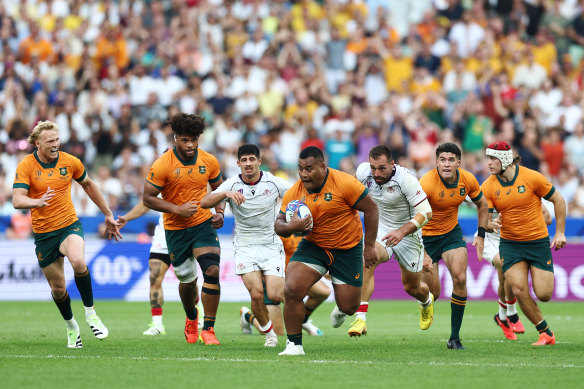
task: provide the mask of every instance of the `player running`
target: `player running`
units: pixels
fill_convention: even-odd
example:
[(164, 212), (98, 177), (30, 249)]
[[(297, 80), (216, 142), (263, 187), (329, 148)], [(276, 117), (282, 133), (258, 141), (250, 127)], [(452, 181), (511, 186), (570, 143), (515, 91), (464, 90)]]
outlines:
[[(304, 355), (302, 344), (302, 321), (306, 314), (303, 300), (312, 286), (329, 270), (337, 304), (342, 313), (351, 315), (355, 313), (359, 305), (362, 284), (363, 262), (369, 267), (376, 263), (375, 240), (377, 235), (378, 213), (376, 204), (368, 194), (368, 189), (352, 176), (326, 166), (323, 153), (320, 149), (311, 146), (302, 150), (299, 156), (298, 169), (300, 180), (285, 194), (280, 211), (275, 223), (275, 230), (278, 235), (286, 237), (294, 233), (300, 234), (309, 230), (313, 223), (312, 231), (301, 241), (291, 259), (286, 272), (285, 291), (284, 318), (288, 338), (286, 348), (280, 355)], [(295, 214), (287, 224), (285, 217), (286, 205), (293, 200), (301, 200), (308, 206), (312, 214), (301, 219)], [(364, 212), (365, 239), (363, 245), (363, 230), (358, 211)]]
[[(482, 184), (489, 206), (501, 214), (501, 237), (499, 251), (506, 281), (511, 287), (524, 314), (536, 327), (539, 333), (539, 340), (532, 344), (536, 346), (554, 345), (556, 340), (537, 304), (530, 295), (529, 290), (528, 278), (531, 274), (533, 291), (540, 301), (546, 302), (551, 299), (554, 288), (553, 262), (551, 246), (558, 250), (566, 245), (565, 231), (566, 207), (564, 198), (542, 174), (517, 164), (518, 160), (514, 159), (512, 150), (506, 142), (499, 141), (490, 144), (486, 150), (491, 176)], [(548, 232), (541, 209), (541, 198), (551, 201), (554, 205), (556, 224), (556, 233), (550, 245)]]
[(210, 208), (224, 202), (229, 203), (235, 218), (235, 235), (234, 239), (236, 274), (240, 275), (250, 295), (252, 312), (260, 325), (260, 329), (265, 335), (264, 347), (277, 347), (278, 340), (264, 300), (264, 279), (266, 294), (270, 301), (279, 304), (283, 299), (285, 260), (283, 244), (274, 231), (274, 219), (278, 201), (291, 186), (287, 181), (259, 169), (261, 162), (259, 147), (252, 144), (245, 144), (239, 147), (237, 164), (241, 170), (241, 174), (229, 178), (211, 193), (207, 194), (201, 201), (201, 209)]
[[(198, 147), (198, 138), (205, 130), (205, 123), (203, 118), (197, 115), (180, 113), (170, 118), (170, 124), (175, 136), (175, 145), (173, 149), (166, 152), (153, 163), (144, 185), (143, 203), (148, 208), (163, 212), (166, 242), (174, 272), (179, 282), (179, 293), (186, 315), (184, 335), (188, 343), (196, 343), (198, 339), (207, 345), (220, 345), (214, 330), (217, 309), (220, 298), (219, 269), (220, 253), (219, 239), (216, 230), (223, 225), (224, 203), (215, 207), (216, 214), (199, 207), (199, 202), (207, 193), (207, 184), (214, 191), (222, 182), (218, 159)], [(197, 275), (195, 260), (200, 266), (203, 276), (203, 283), (201, 297), (205, 312), (203, 328), (199, 337), (198, 320), (198, 310), (194, 304), (198, 292), (196, 283)]]
[[(411, 296), (417, 299), (420, 305), (420, 327), (423, 331), (429, 328), (433, 319), (433, 297), (426, 283), (420, 281), (424, 258), (424, 249), (422, 239), (421, 228), (432, 219), (432, 211), (426, 195), (416, 177), (405, 168), (395, 164), (390, 149), (384, 145), (378, 145), (371, 149), (369, 155), (369, 162), (365, 162), (358, 166), (356, 174), (358, 180), (367, 187), (379, 210), (379, 224), (376, 245), (377, 263), (370, 267), (364, 269), (363, 280), (363, 287), (360, 306), (356, 314), (356, 319), (347, 333), (351, 336), (359, 336), (367, 334), (366, 317), (369, 302), (374, 290), (374, 271), (379, 264), (387, 262), (394, 255), (399, 264), (404, 290)], [(428, 260), (427, 267), (431, 270), (431, 265)]]
[(28, 138), (29, 143), (36, 147), (35, 151), (27, 156), (18, 164), (13, 185), (13, 206), (17, 209), (31, 209), (35, 250), (39, 265), (49, 284), (52, 296), (67, 326), (68, 348), (83, 348), (80, 336), (80, 330), (71, 310), (71, 300), (67, 291), (64, 270), (64, 256), (68, 258), (75, 275), (75, 283), (79, 291), (85, 310), (85, 319), (97, 339), (106, 339), (110, 333), (95, 312), (94, 306), (91, 277), (84, 258), (85, 241), (82, 226), (76, 214), (71, 197), (71, 188), (72, 180), (76, 180), (105, 216), (105, 222), (109, 237), (121, 238), (118, 224), (95, 182), (90, 179), (81, 161), (75, 156), (59, 151), (60, 141), (57, 124), (49, 121), (39, 121)]
[(451, 334), (446, 346), (450, 349), (465, 349), (460, 340), (460, 331), (467, 299), (466, 274), (468, 259), (466, 245), (461, 229), (458, 223), (458, 208), (468, 195), (478, 208), (478, 235), (473, 242), (476, 247), (478, 259), (482, 261), (485, 232), (488, 216), (488, 206), (477, 180), (470, 172), (460, 168), (461, 160), (461, 149), (453, 143), (445, 143), (438, 146), (436, 150), (436, 168), (428, 172), (420, 179), (420, 183), (427, 196), (433, 212), (433, 219), (423, 227), (423, 241), (426, 252), (432, 259), (434, 270), (430, 273), (424, 272), (421, 280), (428, 285), (432, 294), (437, 299), (441, 293), (438, 263), (440, 259), (444, 261), (451, 275), (453, 283), (453, 292), (451, 298)]

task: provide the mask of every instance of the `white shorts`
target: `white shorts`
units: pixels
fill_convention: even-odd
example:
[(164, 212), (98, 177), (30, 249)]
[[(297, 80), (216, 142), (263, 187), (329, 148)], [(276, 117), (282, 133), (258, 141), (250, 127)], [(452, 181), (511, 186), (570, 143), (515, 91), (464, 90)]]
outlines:
[(395, 253), (395, 257), (402, 267), (411, 272), (416, 273), (420, 272), (422, 270), (424, 257), (424, 248), (422, 238), (421, 229), (412, 234), (405, 236), (395, 247), (388, 246), (381, 240), (389, 231), (384, 233), (378, 232), (377, 242), (378, 242), (384, 246), (390, 259)]
[(234, 243), (235, 253), (235, 257), (236, 275), (240, 275), (256, 271), (260, 271), (265, 275), (270, 275), (284, 277), (285, 265), (285, 253), (281, 240), (277, 239), (274, 243), (264, 244), (250, 244)]
[(484, 241), (483, 258), (488, 261), (493, 266), (493, 260), (499, 253), (500, 235), (492, 233), (486, 233)]
[(164, 254), (168, 255), (168, 250), (166, 241), (165, 236), (165, 232), (163, 228), (160, 224), (156, 224), (155, 230), (150, 250), (151, 253), (157, 253)]
[(184, 283), (190, 283), (197, 279), (197, 263), (193, 256), (186, 259), (184, 263), (177, 267), (173, 267), (174, 272), (179, 282)]

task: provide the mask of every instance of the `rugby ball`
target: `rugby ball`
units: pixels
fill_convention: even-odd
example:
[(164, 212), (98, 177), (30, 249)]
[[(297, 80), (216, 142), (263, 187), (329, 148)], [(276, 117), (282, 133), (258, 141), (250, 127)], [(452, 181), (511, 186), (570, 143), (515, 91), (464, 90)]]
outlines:
[[(306, 204), (299, 200), (294, 200), (289, 202), (286, 208), (285, 216), (286, 218), (286, 222), (290, 222), (295, 212), (301, 219), (307, 216), (307, 215), (311, 215), (311, 211)], [(310, 229), (299, 234), (294, 234), (297, 236), (306, 236), (312, 231), (313, 223), (311, 223)]]

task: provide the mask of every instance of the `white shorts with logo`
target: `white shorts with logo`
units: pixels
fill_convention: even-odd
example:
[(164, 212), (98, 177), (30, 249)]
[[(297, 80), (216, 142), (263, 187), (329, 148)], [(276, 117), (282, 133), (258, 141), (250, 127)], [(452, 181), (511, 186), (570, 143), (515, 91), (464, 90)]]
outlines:
[(281, 241), (279, 238), (273, 243), (266, 244), (238, 243), (234, 242), (235, 254), (236, 275), (241, 275), (255, 271), (260, 271), (265, 275), (284, 277), (285, 265), (285, 252)]
[(499, 253), (500, 235), (495, 233), (486, 233), (484, 241), (483, 258), (488, 261), (493, 266), (493, 260)]
[(379, 230), (377, 238), (377, 242), (384, 246), (390, 259), (395, 253), (395, 257), (402, 267), (411, 272), (417, 273), (421, 271), (422, 269), (424, 257), (424, 248), (422, 238), (421, 229), (411, 234), (406, 236), (394, 247), (388, 246), (381, 240), (389, 231), (383, 231)]
[(150, 250), (151, 253), (155, 253), (164, 254), (168, 255), (168, 250), (166, 241), (165, 236), (165, 232), (163, 228), (160, 224), (156, 224), (155, 230)]

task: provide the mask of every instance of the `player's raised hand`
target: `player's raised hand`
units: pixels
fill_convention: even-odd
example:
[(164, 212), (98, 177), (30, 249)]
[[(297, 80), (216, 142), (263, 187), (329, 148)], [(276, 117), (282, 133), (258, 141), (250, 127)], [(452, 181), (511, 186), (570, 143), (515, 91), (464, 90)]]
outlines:
[(479, 262), (483, 260), (484, 242), (484, 238), (478, 236), (474, 238), (472, 245), (476, 247), (477, 257), (479, 261)]
[(564, 233), (557, 232), (553, 239), (551, 243), (550, 248), (554, 248), (555, 245), (555, 251), (559, 250), (565, 246), (567, 242), (566, 238)]
[(117, 242), (118, 240), (123, 239), (121, 234), (119, 230), (121, 227), (119, 223), (113, 218), (113, 214), (105, 217), (105, 221), (107, 233), (108, 235), (108, 239), (111, 239), (113, 237)]
[(229, 192), (225, 192), (225, 197), (226, 197), (232, 200), (238, 206), (245, 202), (245, 197), (242, 193), (235, 191), (227, 191)]
[(200, 203), (197, 201), (190, 201), (178, 206), (177, 213), (179, 216), (184, 217), (189, 217), (193, 216), (198, 210), (199, 208), (198, 204)]
[(44, 194), (38, 199), (40, 203), (36, 206), (39, 208), (45, 207), (50, 205), (49, 201), (54, 197), (55, 193), (55, 191), (49, 186)]

